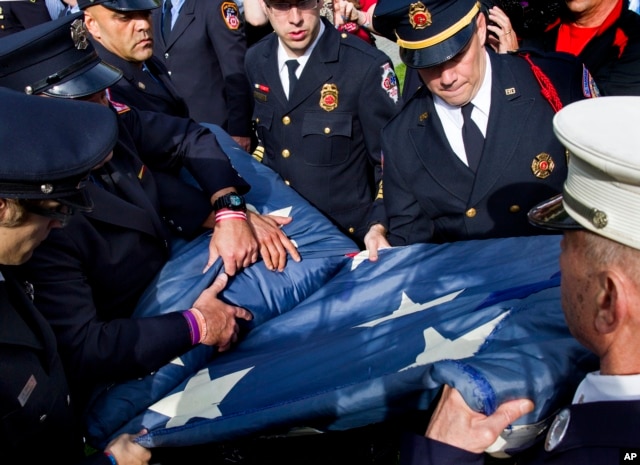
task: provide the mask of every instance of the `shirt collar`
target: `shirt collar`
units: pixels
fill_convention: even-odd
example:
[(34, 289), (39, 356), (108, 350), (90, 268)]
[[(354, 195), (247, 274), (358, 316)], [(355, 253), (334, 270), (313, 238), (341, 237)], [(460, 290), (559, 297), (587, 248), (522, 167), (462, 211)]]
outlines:
[(576, 404), (603, 401), (621, 401), (640, 400), (640, 374), (630, 375), (602, 375), (597, 371), (588, 374), (580, 384), (574, 396), (573, 403)]

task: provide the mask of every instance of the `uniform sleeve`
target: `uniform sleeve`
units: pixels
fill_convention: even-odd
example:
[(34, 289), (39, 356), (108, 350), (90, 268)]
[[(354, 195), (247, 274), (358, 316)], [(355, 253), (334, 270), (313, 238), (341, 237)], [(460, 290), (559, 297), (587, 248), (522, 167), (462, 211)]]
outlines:
[(146, 375), (156, 370), (192, 347), (188, 325), (181, 313), (172, 313), (155, 317), (135, 319), (130, 317), (135, 308), (119, 308), (120, 317), (109, 320), (100, 318), (94, 300), (93, 284), (83, 268), (90, 266), (82, 251), (63, 230), (58, 230), (39, 246), (37, 253), (24, 270), (25, 276), (34, 286), (34, 304), (47, 319), (56, 333), (60, 353), (68, 370), (72, 382), (89, 383), (130, 379)]
[(472, 453), (441, 442), (437, 441), (415, 434), (408, 434), (403, 437), (400, 452), (400, 460), (399, 465), (482, 465), (484, 462), (484, 455)]
[(386, 57), (376, 61), (370, 68), (362, 85), (359, 100), (359, 109), (358, 113), (361, 120), (364, 133), (364, 139), (374, 171), (376, 190), (374, 203), (369, 219), (369, 224), (379, 223), (386, 226), (387, 222), (383, 198), (383, 166), (381, 140), (381, 133), (382, 129), (401, 107), (401, 98), (397, 78), (392, 64)]
[(251, 134), (252, 96), (249, 81), (244, 69), (244, 60), (247, 48), (244, 24), (237, 8), (226, 1), (216, 3), (216, 7), (207, 7), (207, 34), (212, 46), (219, 61), (224, 81), (225, 95), (225, 100), (228, 111), (227, 131), (230, 135), (247, 137)]
[(191, 119), (175, 117), (157, 112), (145, 112), (132, 109), (120, 115), (128, 120), (126, 124), (140, 157), (150, 168), (161, 171), (177, 172), (180, 167), (184, 166), (207, 194), (211, 195), (221, 189), (234, 186), (239, 193), (246, 193), (249, 189), (248, 183), (239, 175), (218, 143), (217, 138), (212, 132)]

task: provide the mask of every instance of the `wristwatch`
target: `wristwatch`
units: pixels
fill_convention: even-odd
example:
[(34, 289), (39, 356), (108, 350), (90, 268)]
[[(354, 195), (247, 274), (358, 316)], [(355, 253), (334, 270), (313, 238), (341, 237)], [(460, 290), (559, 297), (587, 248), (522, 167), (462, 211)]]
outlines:
[(244, 198), (240, 195), (236, 193), (230, 193), (220, 196), (213, 204), (213, 208), (215, 212), (222, 209), (227, 208), (234, 211), (239, 211), (246, 212), (246, 204)]

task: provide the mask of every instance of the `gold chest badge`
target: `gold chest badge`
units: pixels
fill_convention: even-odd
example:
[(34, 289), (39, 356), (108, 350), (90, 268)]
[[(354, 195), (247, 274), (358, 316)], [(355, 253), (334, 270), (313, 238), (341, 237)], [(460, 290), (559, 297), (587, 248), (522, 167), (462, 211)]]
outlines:
[(534, 158), (532, 162), (531, 167), (533, 173), (537, 178), (544, 179), (548, 177), (553, 171), (555, 167), (555, 164), (552, 158), (549, 154), (543, 152), (539, 154)]
[(324, 84), (321, 93), (320, 101), (319, 103), (320, 107), (326, 111), (331, 111), (335, 110), (338, 106), (338, 87), (334, 84)]

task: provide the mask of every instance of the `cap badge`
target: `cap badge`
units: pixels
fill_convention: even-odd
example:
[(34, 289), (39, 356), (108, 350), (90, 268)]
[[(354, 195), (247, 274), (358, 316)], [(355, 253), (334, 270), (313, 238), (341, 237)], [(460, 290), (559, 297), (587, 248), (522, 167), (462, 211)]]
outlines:
[(336, 109), (338, 105), (338, 87), (334, 84), (324, 84), (322, 90), (321, 89), (320, 107), (326, 111), (332, 111)]
[(569, 425), (570, 419), (570, 413), (569, 409), (563, 409), (554, 419), (548, 431), (545, 443), (545, 450), (548, 452), (556, 448), (563, 439)]
[(75, 46), (79, 50), (85, 50), (88, 46), (88, 33), (85, 27), (83, 20), (78, 18), (71, 23), (71, 36)]
[(533, 160), (531, 165), (531, 169), (533, 173), (537, 178), (544, 179), (548, 177), (553, 171), (555, 167), (555, 164), (552, 158), (549, 154), (543, 152), (537, 155)]
[(607, 226), (608, 222), (607, 214), (606, 213), (596, 209), (591, 210), (591, 221), (597, 229), (601, 229)]
[(45, 194), (50, 194), (52, 193), (54, 189), (52, 185), (50, 184), (42, 184), (40, 187), (41, 192)]
[(422, 2), (418, 2), (410, 4), (409, 13), (409, 20), (412, 28), (417, 29), (424, 29), (432, 24), (432, 19), (431, 14), (426, 7)]

